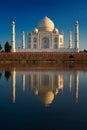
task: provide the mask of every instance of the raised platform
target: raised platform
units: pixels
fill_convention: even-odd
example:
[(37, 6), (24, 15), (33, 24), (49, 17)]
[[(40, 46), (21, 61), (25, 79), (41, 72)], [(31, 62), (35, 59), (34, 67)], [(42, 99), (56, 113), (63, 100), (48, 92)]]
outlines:
[(81, 53), (83, 52), (76, 53), (78, 52), (73, 53), (67, 52), (69, 53), (55, 52), (19, 52), (11, 53), (13, 52), (8, 53), (2, 52), (4, 53), (0, 53), (0, 63), (5, 63), (6, 61), (8, 62), (12, 62), (14, 61), (15, 63), (19, 61), (22, 62), (26, 63), (30, 63), (32, 61), (36, 61), (32, 63), (39, 62), (40, 64), (43, 60), (46, 64), (46, 62), (53, 63), (51, 62), (55, 63), (59, 63), (72, 62), (72, 63), (75, 62), (77, 63), (82, 62), (87, 63), (87, 53)]
[[(55, 48), (51, 49), (53, 48), (46, 49), (39, 48), (41, 49), (39, 49), (35, 48), (37, 49), (29, 48), (23, 48), (25, 49), (20, 48), (16, 48), (15, 51), (18, 52), (79, 52), (79, 49), (73, 48), (59, 48), (53, 49)], [(13, 52), (13, 51), (12, 50), (12, 52)]]

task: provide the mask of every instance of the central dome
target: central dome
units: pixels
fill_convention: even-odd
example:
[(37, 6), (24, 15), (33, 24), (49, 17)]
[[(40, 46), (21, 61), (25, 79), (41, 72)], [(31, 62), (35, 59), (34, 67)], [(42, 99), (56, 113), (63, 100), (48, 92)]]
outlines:
[(54, 25), (53, 21), (46, 16), (46, 17), (43, 18), (40, 22), (38, 26), (38, 30), (41, 31), (48, 31), (52, 32), (54, 29)]

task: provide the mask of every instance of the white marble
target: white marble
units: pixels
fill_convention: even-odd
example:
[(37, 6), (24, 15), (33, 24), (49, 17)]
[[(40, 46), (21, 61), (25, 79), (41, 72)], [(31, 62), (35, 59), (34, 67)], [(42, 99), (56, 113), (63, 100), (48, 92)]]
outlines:
[(15, 24), (16, 23), (12, 22), (12, 52), (79, 52), (79, 28), (78, 21), (76, 21), (75, 26), (75, 46), (76, 47), (72, 48), (72, 32), (69, 33), (69, 44), (68, 48), (64, 48), (64, 33), (59, 33), (59, 31), (55, 26), (52, 20), (46, 16), (46, 17), (43, 18), (38, 25), (38, 27), (34, 29), (34, 31), (28, 34), (28, 48), (25, 48), (25, 34), (23, 31), (22, 36), (22, 48), (16, 48), (15, 45)]

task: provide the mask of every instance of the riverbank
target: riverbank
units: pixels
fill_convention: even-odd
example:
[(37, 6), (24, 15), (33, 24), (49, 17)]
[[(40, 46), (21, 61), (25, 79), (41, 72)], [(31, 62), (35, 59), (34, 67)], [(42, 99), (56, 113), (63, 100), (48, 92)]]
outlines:
[(12, 53), (13, 52), (8, 53), (2, 52), (4, 53), (0, 53), (0, 64), (87, 64), (87, 53), (80, 52), (80, 53), (69, 53), (53, 52), (29, 52), (30, 53), (22, 52), (23, 53), (18, 52)]

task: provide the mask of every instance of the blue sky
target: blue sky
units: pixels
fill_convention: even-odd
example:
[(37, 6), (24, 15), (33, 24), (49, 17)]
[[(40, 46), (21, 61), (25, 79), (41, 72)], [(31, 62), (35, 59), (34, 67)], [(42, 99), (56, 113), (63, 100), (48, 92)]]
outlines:
[[(62, 32), (63, 29), (65, 37), (64, 35), (65, 40), (64, 45), (66, 47), (68, 47), (68, 45), (69, 31), (72, 31), (73, 37), (73, 47), (75, 38), (74, 34), (75, 32), (75, 21), (77, 20), (79, 21), (80, 39), (80, 50), (87, 49), (87, 1), (85, 0), (0, 0), (0, 44), (4, 45), (6, 41), (9, 41), (11, 44), (11, 25), (12, 21), (15, 21), (16, 25), (16, 45), (17, 47), (21, 46), (21, 35), (22, 31), (25, 31), (26, 36), (28, 32), (32, 32), (34, 29), (38, 24), (43, 17), (48, 16), (54, 23), (56, 28), (58, 28), (59, 32)], [(27, 35), (26, 37), (26, 45), (27, 43)]]

